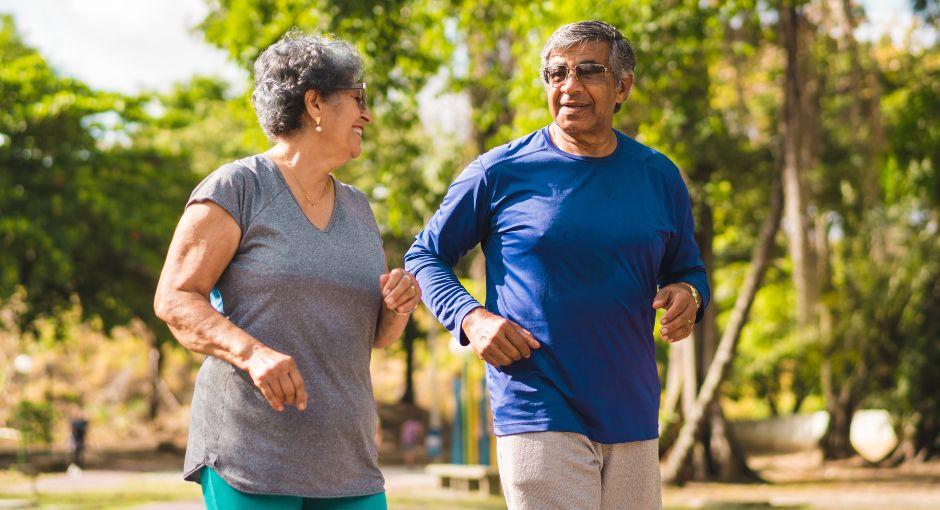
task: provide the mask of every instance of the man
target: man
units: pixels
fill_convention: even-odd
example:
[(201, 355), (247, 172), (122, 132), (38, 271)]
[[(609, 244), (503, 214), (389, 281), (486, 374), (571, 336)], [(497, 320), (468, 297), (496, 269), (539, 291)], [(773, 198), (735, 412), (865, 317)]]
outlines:
[[(406, 255), (406, 268), (418, 278), (427, 304), (445, 326), (486, 361), (501, 479), (510, 509), (652, 509), (661, 507), (657, 422), (660, 391), (652, 332), (657, 308), (665, 308), (660, 334), (670, 342), (686, 338), (710, 299), (706, 275), (694, 238), (690, 198), (677, 168), (668, 158), (613, 129), (613, 116), (630, 94), (635, 66), (634, 50), (615, 27), (594, 20), (563, 26), (553, 34), (542, 52), (542, 75), (553, 122), (547, 127), (484, 154), (466, 168), (450, 187), (442, 204)], [(460, 284), (451, 267), (479, 242), (486, 258), (486, 307), (479, 305)]]

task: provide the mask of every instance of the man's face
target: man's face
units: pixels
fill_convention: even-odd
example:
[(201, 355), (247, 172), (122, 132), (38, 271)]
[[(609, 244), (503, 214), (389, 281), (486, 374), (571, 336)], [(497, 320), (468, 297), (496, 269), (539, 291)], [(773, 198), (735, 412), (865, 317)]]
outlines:
[[(615, 105), (626, 100), (633, 78), (618, 79), (610, 70), (609, 56), (610, 44), (603, 42), (593, 42), (553, 51), (549, 57), (545, 67), (566, 66), (570, 71), (566, 79), (557, 86), (550, 84), (545, 85), (550, 112), (555, 122), (566, 134), (576, 137), (580, 135), (601, 135), (611, 129)], [(577, 64), (601, 64), (609, 70), (590, 79), (579, 79), (574, 69)]]

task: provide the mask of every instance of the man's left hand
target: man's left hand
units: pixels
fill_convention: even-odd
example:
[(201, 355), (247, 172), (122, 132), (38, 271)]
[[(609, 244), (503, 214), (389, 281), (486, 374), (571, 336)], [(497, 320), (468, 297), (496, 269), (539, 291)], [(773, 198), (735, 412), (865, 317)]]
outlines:
[(652, 303), (653, 309), (666, 309), (665, 313), (661, 320), (662, 327), (660, 331), (662, 338), (671, 343), (684, 339), (691, 334), (698, 309), (691, 291), (683, 284), (676, 283), (665, 286), (659, 290)]

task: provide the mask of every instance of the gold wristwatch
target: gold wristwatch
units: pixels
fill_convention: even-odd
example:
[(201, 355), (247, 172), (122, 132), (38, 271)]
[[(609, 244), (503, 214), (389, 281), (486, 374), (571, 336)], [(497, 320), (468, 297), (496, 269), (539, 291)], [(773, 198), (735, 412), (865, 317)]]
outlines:
[(700, 294), (696, 288), (692, 285), (686, 282), (676, 282), (688, 288), (692, 296), (697, 308), (697, 310), (701, 308), (702, 304), (702, 299)]

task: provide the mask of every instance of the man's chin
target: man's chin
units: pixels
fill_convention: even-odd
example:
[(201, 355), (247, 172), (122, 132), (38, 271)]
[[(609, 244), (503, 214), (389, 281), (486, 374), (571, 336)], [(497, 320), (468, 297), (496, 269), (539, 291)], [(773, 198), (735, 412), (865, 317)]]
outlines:
[(577, 120), (566, 118), (558, 118), (555, 122), (556, 124), (563, 132), (572, 134), (582, 132), (586, 129), (588, 123), (579, 119)]

